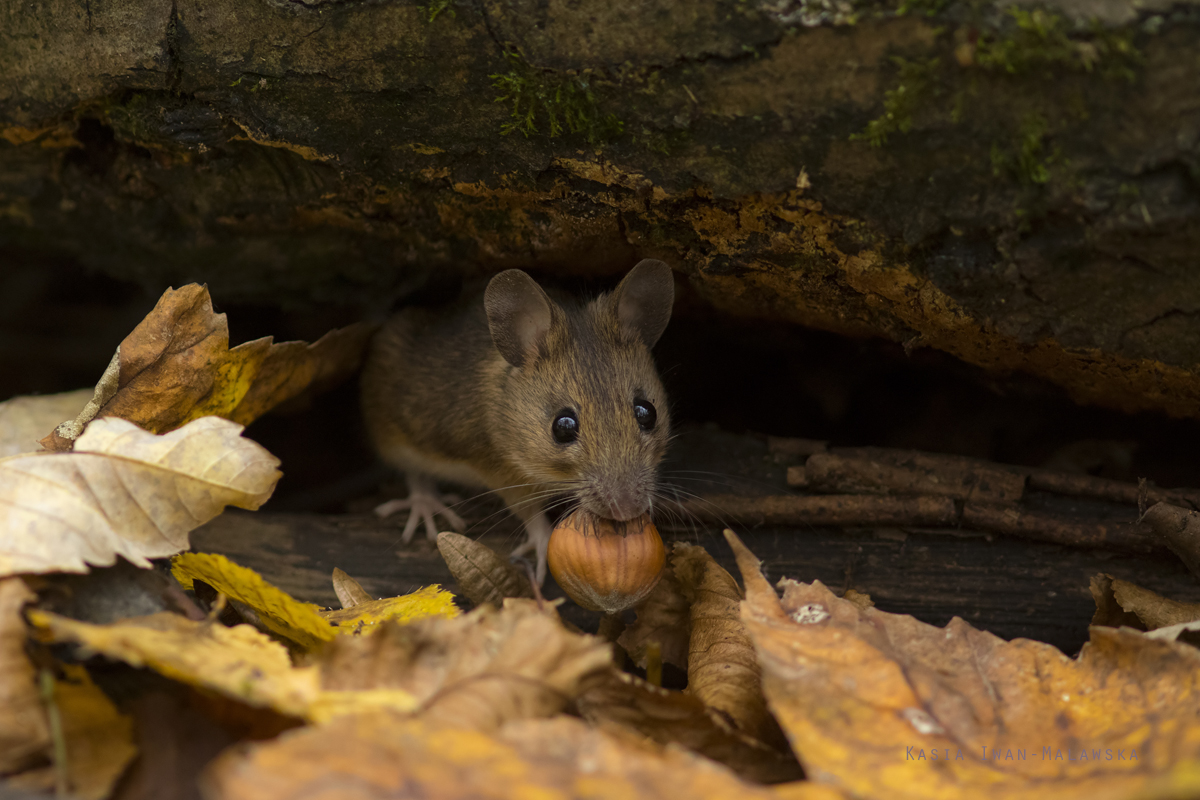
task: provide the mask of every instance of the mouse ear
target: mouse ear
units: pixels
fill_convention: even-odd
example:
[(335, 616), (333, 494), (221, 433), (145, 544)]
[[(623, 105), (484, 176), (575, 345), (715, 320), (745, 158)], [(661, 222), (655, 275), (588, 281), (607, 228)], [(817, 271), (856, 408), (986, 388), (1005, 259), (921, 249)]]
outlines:
[(611, 301), (620, 327), (626, 333), (639, 337), (648, 348), (654, 346), (666, 328), (671, 315), (674, 301), (674, 283), (672, 271), (664, 262), (652, 259), (643, 259), (624, 278), (613, 293)]
[(484, 303), (493, 342), (506, 361), (515, 367), (521, 367), (536, 354), (553, 322), (553, 302), (541, 287), (526, 273), (517, 269), (510, 269), (495, 275), (488, 284), (484, 297)]

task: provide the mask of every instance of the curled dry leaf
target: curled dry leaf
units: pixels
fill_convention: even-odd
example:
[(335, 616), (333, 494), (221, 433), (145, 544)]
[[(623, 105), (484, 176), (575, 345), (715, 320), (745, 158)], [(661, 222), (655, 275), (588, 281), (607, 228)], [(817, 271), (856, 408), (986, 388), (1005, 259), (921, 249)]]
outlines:
[(321, 612), (316, 605), (299, 601), (271, 584), (251, 569), (236, 564), (220, 554), (184, 553), (172, 560), (172, 573), (185, 589), (191, 589), (195, 580), (201, 580), (228, 597), (249, 607), (257, 613), (259, 621), (270, 631), (307, 649), (314, 649), (344, 633), (357, 633), (386, 619), (394, 619), (401, 622), (428, 616), (454, 616), (458, 614), (451, 595), (434, 585), (405, 596), (375, 601), (342, 611)]
[(119, 555), (140, 566), (149, 566), (148, 558), (170, 556), (188, 547), (188, 533), (221, 513), (227, 504), (254, 510), (269, 498), (280, 476), (277, 459), (259, 445), (241, 436), (242, 425), (211, 416), (159, 437), (121, 418), (97, 420), (77, 442), (75, 452), (17, 456), (0, 460), (0, 575), (49, 572), (87, 572), (87, 565), (112, 565)]
[[(85, 669), (69, 667), (65, 679), (54, 681), (54, 702), (61, 717), (65, 743), (67, 774), (71, 797), (80, 800), (101, 800), (108, 797), (127, 766), (138, 753), (133, 741), (133, 722), (130, 717), (119, 712), (112, 702), (92, 681)], [(6, 784), (12, 788), (51, 793), (55, 787), (54, 765), (50, 765), (9, 777)]]
[(529, 577), (504, 558), (483, 544), (463, 535), (452, 532), (443, 532), (438, 535), (437, 546), (450, 571), (454, 576), (462, 593), (476, 605), (488, 603), (498, 607), (505, 597), (534, 598)]
[(688, 670), (688, 653), (691, 630), (691, 617), (689, 601), (683, 594), (675, 577), (673, 563), (677, 555), (672, 554), (660, 580), (648, 597), (637, 609), (635, 622), (622, 632), (616, 641), (643, 670), (647, 665), (646, 651), (649, 644), (657, 643), (660, 648), (662, 662), (671, 664), (684, 670)]
[(20, 578), (0, 579), (0, 774), (7, 774), (23, 767), (40, 755), (50, 743), (49, 731), (37, 687), (35, 670), (26, 653), (27, 632), (21, 609), (36, 598)]
[(688, 661), (688, 691), (709, 706), (729, 716), (740, 731), (768, 744), (782, 747), (786, 744), (776, 722), (770, 715), (760, 684), (760, 670), (753, 644), (740, 617), (742, 593), (735, 580), (701, 547), (677, 543), (673, 560), (674, 570), (682, 592), (689, 602), (691, 625)]
[(798, 780), (804, 776), (790, 749), (785, 753), (738, 732), (719, 714), (691, 695), (654, 686), (636, 677), (613, 668), (601, 679), (592, 681), (576, 700), (576, 706), (582, 716), (592, 724), (607, 730), (616, 726), (634, 731), (660, 744), (677, 744), (728, 767), (744, 779), (759, 783), (775, 783)]
[(93, 390), (85, 389), (69, 392), (47, 395), (15, 397), (0, 403), (0, 458), (41, 450), (39, 440), (47, 431), (65, 418), (74, 414), (92, 398)]
[(456, 619), (432, 618), (417, 621), (401, 627), (389, 623), (368, 637), (340, 637), (322, 654), (322, 685), (329, 690), (393, 689), (405, 691), (420, 701), (422, 718), (490, 731), (513, 719), (553, 715), (577, 695), (585, 681), (611, 666), (610, 647), (593, 637), (565, 631), (552, 609), (541, 609), (532, 600), (508, 599), (501, 610), (485, 604)]
[(355, 579), (339, 568), (334, 568), (332, 574), (332, 584), (336, 595), (344, 610), (363, 603), (371, 602), (373, 599)]
[[(775, 796), (770, 790), (744, 783), (726, 769), (681, 750), (665, 749), (593, 730), (580, 721), (566, 717), (511, 723), (495, 736), (472, 730), (445, 728), (420, 720), (406, 720), (393, 715), (382, 714), (343, 718), (323, 727), (306, 729), (216, 759), (202, 781), (209, 800), (299, 800), (320, 795), (323, 787), (336, 786), (339, 800), (380, 800), (397, 797), (435, 797), (444, 800), (498, 800), (512, 798), (597, 798), (697, 800), (767, 800)], [(811, 791), (790, 795), (798, 800), (829, 800), (829, 791), (810, 786)]]
[(1200, 620), (1200, 604), (1186, 603), (1172, 600), (1130, 582), (1115, 578), (1109, 575), (1100, 575), (1092, 578), (1091, 587), (1093, 596), (1097, 603), (1097, 614), (1092, 623), (1117, 627), (1123, 624), (1143, 630), (1152, 630)]
[(1107, 798), (1183, 796), (1200, 788), (1188, 764), (1200, 757), (1200, 653), (1186, 645), (1156, 640), (1130, 629), (1091, 628), (1091, 640), (1074, 661), (1049, 645), (1027, 640), (1007, 642), (956, 619), (939, 629), (909, 617), (860, 608), (831, 594), (823, 585), (782, 581), (782, 601), (761, 574), (758, 560), (728, 531), (748, 591), (742, 614), (758, 651), (766, 696), (808, 775), (864, 798), (1028, 798), (1098, 800)]
[(305, 390), (329, 385), (355, 372), (372, 329), (367, 325), (356, 325), (331, 332), (315, 343), (291, 342), (273, 344), (270, 336), (230, 348), (226, 315), (214, 313), (207, 287), (192, 284), (165, 292), (153, 309), (119, 346), (90, 403), (78, 417), (61, 425), (42, 441), (47, 450), (67, 450), (93, 417), (122, 417), (158, 434), (208, 415), (221, 416), (244, 425)]
[(106, 625), (84, 623), (39, 610), (31, 610), (28, 617), (44, 641), (80, 644), (85, 653), (95, 653), (139, 667), (146, 667), (169, 678), (218, 693), (251, 706), (273, 709), (281, 714), (320, 722), (344, 713), (383, 708), (411, 711), (417, 706), (413, 696), (400, 691), (341, 693), (321, 690), (319, 671), (315, 666), (293, 667), (286, 647), (248, 625), (227, 627), (214, 622), (198, 622), (165, 612)]

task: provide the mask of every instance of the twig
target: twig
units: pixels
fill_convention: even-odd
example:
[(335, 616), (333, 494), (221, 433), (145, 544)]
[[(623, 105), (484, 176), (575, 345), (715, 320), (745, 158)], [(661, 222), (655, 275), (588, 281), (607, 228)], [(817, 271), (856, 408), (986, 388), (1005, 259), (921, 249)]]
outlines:
[[(856, 493), (947, 496), (958, 500), (991, 503), (1015, 503), (1021, 499), (1025, 488), (1025, 475), (1010, 468), (969, 458), (948, 457), (908, 451), (884, 451), (885, 455), (855, 456), (832, 453), (816, 454), (809, 458), (803, 468), (806, 488)], [(789, 484), (793, 476), (789, 470)]]
[(747, 497), (731, 495), (715, 495), (682, 503), (684, 510), (698, 518), (710, 521), (730, 520), (749, 524), (835, 526), (873, 526), (906, 525), (952, 526), (958, 523), (958, 512), (951, 498), (923, 496), (911, 497), (888, 497), (847, 494), (814, 496), (779, 495), (762, 497)]
[(1177, 555), (1194, 575), (1200, 578), (1200, 513), (1161, 502), (1151, 507), (1142, 518), (1143, 522), (1152, 531), (1154, 536)]
[(1143, 551), (1153, 550), (1156, 542), (1137, 526), (1135, 518), (1126, 523), (1117, 521), (1081, 520), (1009, 505), (1008, 506), (966, 503), (961, 519), (963, 527), (1080, 547), (1111, 547)]
[(68, 765), (68, 754), (65, 735), (60, 711), (56, 701), (56, 687), (54, 675), (49, 669), (42, 669), (39, 674), (39, 682), (41, 698), (46, 708), (53, 748), (53, 767), (55, 786), (55, 797), (66, 798), (70, 790), (70, 779)]

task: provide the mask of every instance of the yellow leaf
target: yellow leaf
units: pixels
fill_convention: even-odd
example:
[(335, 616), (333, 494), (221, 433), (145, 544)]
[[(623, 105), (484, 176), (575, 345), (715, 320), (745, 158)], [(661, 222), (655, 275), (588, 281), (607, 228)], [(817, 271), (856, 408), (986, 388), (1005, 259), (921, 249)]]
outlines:
[(312, 649), (337, 636), (337, 629), (321, 616), (316, 605), (299, 601), (272, 585), (252, 570), (229, 561), (225, 556), (217, 554), (185, 553), (172, 560), (172, 573), (184, 588), (191, 589), (196, 578), (203, 581), (228, 597), (254, 609), (265, 626), (273, 632), (299, 644), (307, 649)]
[(318, 666), (294, 667), (285, 647), (249, 625), (226, 627), (216, 622), (199, 622), (165, 612), (104, 625), (85, 623), (36, 609), (28, 612), (29, 620), (46, 640), (81, 644), (85, 650), (139, 667), (146, 667), (169, 678), (216, 692), (252, 706), (270, 708), (283, 714), (318, 721), (368, 708), (387, 708), (408, 713), (418, 706), (413, 695), (397, 689), (357, 692), (358, 697), (346, 697), (347, 692), (323, 690)]
[[(101, 800), (108, 797), (127, 766), (138, 753), (133, 740), (133, 720), (119, 712), (112, 702), (92, 681), (86, 670), (77, 666), (66, 668), (67, 679), (54, 681), (54, 702), (61, 716), (65, 742), (67, 773), (72, 797), (81, 800)], [(30, 790), (48, 792), (54, 790), (54, 766), (29, 771), (7, 779), (9, 785)]]
[(273, 632), (311, 650), (341, 634), (360, 633), (388, 619), (404, 622), (427, 617), (453, 617), (459, 613), (453, 602), (453, 595), (434, 585), (405, 596), (373, 601), (340, 611), (321, 612), (316, 605), (299, 601), (272, 585), (251, 569), (236, 564), (219, 554), (184, 553), (172, 561), (173, 576), (186, 588), (191, 590), (194, 580), (200, 579), (228, 597), (254, 609), (265, 626)]
[(354, 634), (365, 633), (383, 621), (392, 620), (401, 623), (432, 617), (454, 618), (461, 613), (453, 601), (453, 594), (442, 590), (437, 584), (424, 587), (407, 595), (364, 602), (346, 609), (320, 612), (320, 616), (326, 621), (338, 625), (333, 630), (343, 634)]
[(116, 417), (94, 421), (76, 443), (75, 452), (21, 455), (0, 460), (0, 574), (87, 571), (87, 565), (111, 565), (119, 554), (138, 566), (149, 566), (148, 559), (172, 555), (188, 547), (188, 533), (219, 514), (227, 504), (254, 510), (269, 498), (280, 475), (276, 458), (255, 442), (241, 437), (242, 426), (211, 416), (159, 437)]

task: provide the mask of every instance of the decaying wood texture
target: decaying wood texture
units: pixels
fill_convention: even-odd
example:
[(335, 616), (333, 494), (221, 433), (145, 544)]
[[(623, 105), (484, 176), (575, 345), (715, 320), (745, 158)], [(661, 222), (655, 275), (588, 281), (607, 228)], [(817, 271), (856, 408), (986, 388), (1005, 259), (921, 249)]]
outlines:
[[(1149, 526), (1160, 510), (1138, 527), (1138, 506), (1028, 489), (1010, 505), (979, 505), (942, 495), (882, 496), (878, 494), (785, 496), (789, 462), (812, 458), (813, 448), (702, 429), (684, 429), (676, 455), (706, 453), (712, 462), (688, 464), (724, 474), (699, 490), (707, 500), (688, 514), (662, 509), (656, 520), (665, 542), (684, 541), (702, 545), (728, 570), (735, 566), (720, 532), (729, 523), (764, 563), (772, 581), (785, 577), (806, 581), (819, 579), (837, 591), (868, 593), (878, 607), (942, 625), (955, 615), (1005, 637), (1026, 637), (1047, 641), (1071, 653), (1082, 643), (1095, 608), (1089, 587), (1093, 577), (1104, 572), (1182, 602), (1200, 602), (1200, 584), (1179, 558), (1155, 540)], [(393, 596), (429, 583), (453, 584), (452, 576), (432, 543), (400, 544), (397, 521), (380, 521), (369, 513), (338, 515), (272, 513), (268, 510), (254, 514), (228, 513), (192, 534), (193, 549), (225, 553), (300, 598), (328, 605), (337, 603), (329, 575), (334, 566), (347, 571), (373, 596)], [(521, 539), (520, 525), (495, 500), (469, 502), (464, 511), (470, 535), (503, 555)], [(923, 454), (924, 461), (967, 468), (1025, 472), (1023, 468)], [(596, 630), (597, 616), (568, 603), (564, 610), (570, 620), (586, 630)], [(912, 459), (911, 451), (872, 450), (889, 464)], [(818, 511), (826, 516), (777, 513), (781, 509)], [(546, 597), (562, 597), (557, 587), (549, 585)], [(1180, 525), (1182, 509), (1165, 516)], [(778, 514), (767, 521), (763, 508)]]
[(226, 300), (383, 306), (437, 275), (525, 267), (574, 276), (613, 277), (640, 256), (662, 258), (680, 272), (696, 298), (725, 311), (941, 350), (999, 373), (1019, 369), (1058, 384), (1077, 400), (1123, 409), (1200, 416), (1200, 325), (1192, 257), (1200, 243), (1200, 192), (1193, 178), (1200, 105), (1199, 33), (1190, 3), (1052, 0), (1036, 7), (996, 2), (778, 2), (774, 0), (657, 0), (625, 6), (594, 0), (282, 2), (271, 0), (116, 0), (82, 8), (73, 0), (3, 1), (0, 8), (0, 177), (0, 254), (9, 269), (35, 270), (66, 260), (155, 287), (205, 280)]

